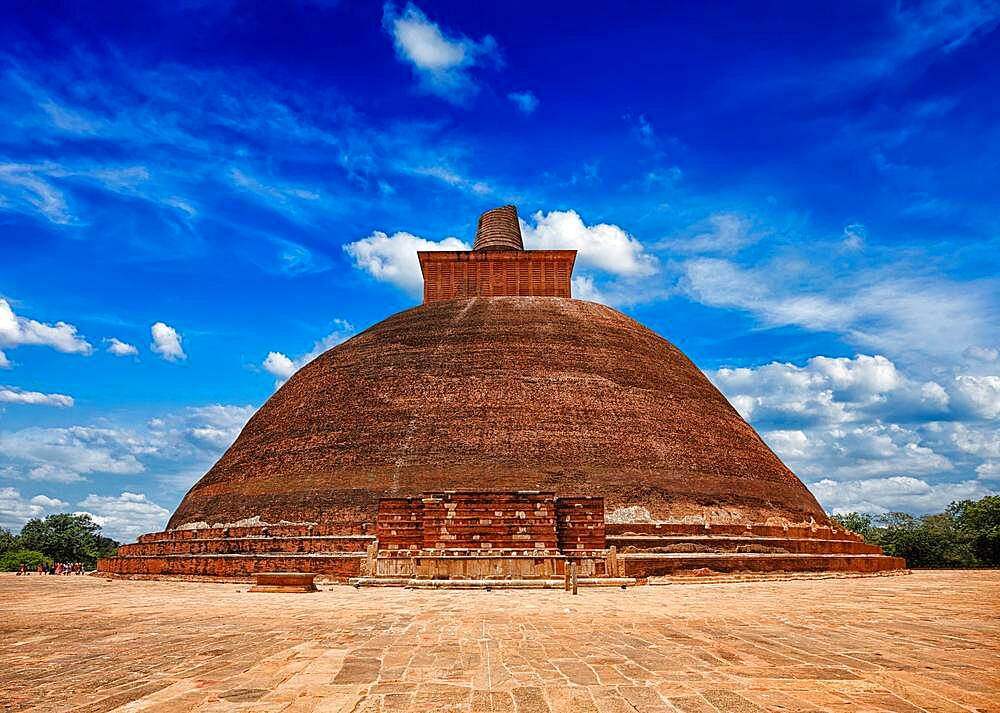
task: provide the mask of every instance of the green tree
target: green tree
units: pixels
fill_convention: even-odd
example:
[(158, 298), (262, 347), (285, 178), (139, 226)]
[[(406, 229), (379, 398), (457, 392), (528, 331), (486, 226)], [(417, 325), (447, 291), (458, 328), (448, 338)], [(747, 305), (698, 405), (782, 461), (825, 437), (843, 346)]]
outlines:
[(948, 507), (948, 513), (953, 517), (957, 527), (971, 539), (971, 547), (978, 558), (985, 566), (1000, 566), (1000, 496), (986, 496), (978, 501), (965, 500), (953, 503)]
[(17, 537), (10, 531), (4, 528), (0, 528), (0, 555), (17, 548), (18, 544)]
[(845, 514), (832, 516), (832, 519), (844, 528), (857, 534), (869, 540), (873, 526), (871, 515), (862, 513), (852, 512)]
[(97, 559), (117, 547), (118, 543), (100, 535), (100, 527), (87, 515), (63, 514), (50, 515), (43, 520), (37, 518), (28, 521), (21, 530), (19, 541), (21, 547), (40, 552), (56, 561), (67, 562), (80, 562), (92, 566)]
[(29, 570), (34, 572), (40, 564), (47, 567), (52, 565), (53, 561), (40, 552), (32, 550), (20, 549), (13, 549), (0, 555), (0, 571), (17, 571), (23, 563)]

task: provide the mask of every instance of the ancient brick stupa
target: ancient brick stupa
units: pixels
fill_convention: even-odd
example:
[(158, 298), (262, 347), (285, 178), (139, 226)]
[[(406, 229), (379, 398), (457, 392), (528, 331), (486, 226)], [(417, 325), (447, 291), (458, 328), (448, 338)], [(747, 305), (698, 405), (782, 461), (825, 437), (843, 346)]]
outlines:
[(262, 406), (218, 463), (187, 493), (164, 532), (144, 536), (98, 568), (120, 575), (246, 577), (261, 571), (312, 571), (332, 578), (405, 582), (494, 578), (538, 581), (559, 576), (572, 561), (586, 577), (646, 577), (692, 571), (880, 571), (904, 565), (832, 524), (812, 495), (690, 360), (668, 341), (613, 308), (571, 298), (571, 276), (576, 253), (570, 250), (524, 250), (515, 207), (506, 205), (481, 216), (473, 251), (418, 252), (425, 283), (423, 304), (389, 317), (305, 365)]

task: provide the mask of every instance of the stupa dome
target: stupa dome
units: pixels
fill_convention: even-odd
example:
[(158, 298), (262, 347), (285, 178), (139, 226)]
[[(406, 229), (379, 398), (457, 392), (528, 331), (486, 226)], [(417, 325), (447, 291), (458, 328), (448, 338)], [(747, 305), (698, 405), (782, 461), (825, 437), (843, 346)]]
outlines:
[(638, 518), (665, 521), (713, 520), (760, 523), (777, 520), (829, 522), (816, 500), (692, 362), (671, 343), (620, 312), (599, 304), (557, 296), (493, 296), (433, 301), (394, 315), (325, 353), (301, 369), (263, 405), (219, 462), (191, 489), (169, 522), (170, 529), (194, 522), (229, 523), (245, 520), (329, 523), (375, 519), (379, 499), (461, 489), (537, 490), (603, 496), (609, 522)]

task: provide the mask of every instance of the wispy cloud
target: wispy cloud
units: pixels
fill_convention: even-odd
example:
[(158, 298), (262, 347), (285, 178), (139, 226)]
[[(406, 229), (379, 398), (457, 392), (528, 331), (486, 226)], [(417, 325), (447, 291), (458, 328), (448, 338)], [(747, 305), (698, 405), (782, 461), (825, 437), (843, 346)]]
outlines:
[(54, 394), (23, 390), (19, 388), (8, 386), (0, 386), (0, 402), (18, 404), (51, 406), (63, 408), (74, 406), (74, 399), (70, 396), (62, 394)]
[(533, 92), (526, 90), (521, 92), (512, 92), (507, 95), (509, 100), (516, 106), (519, 111), (526, 114), (531, 114), (538, 108), (539, 101)]
[(495, 65), (501, 62), (496, 42), (491, 36), (487, 35), (477, 42), (464, 36), (447, 33), (436, 23), (432, 21), (417, 7), (409, 2), (401, 13), (392, 2), (384, 5), (383, 24), (387, 32), (392, 36), (398, 57), (412, 66), (425, 90), (435, 94), (452, 103), (460, 104), (479, 90), (471, 75), (471, 70), (485, 61)]

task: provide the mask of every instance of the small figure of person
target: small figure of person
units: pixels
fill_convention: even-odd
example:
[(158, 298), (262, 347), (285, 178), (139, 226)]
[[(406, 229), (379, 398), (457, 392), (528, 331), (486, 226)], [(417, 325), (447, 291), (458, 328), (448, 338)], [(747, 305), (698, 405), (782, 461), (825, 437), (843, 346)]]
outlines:
[(37, 566), (37, 573), (41, 575), (45, 573), (45, 570), (43, 564), (39, 563)]
[(18, 577), (19, 576), (28, 574), (27, 567), (26, 563), (22, 563), (19, 568), (17, 572)]

